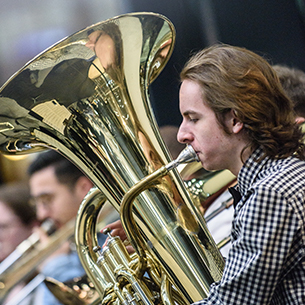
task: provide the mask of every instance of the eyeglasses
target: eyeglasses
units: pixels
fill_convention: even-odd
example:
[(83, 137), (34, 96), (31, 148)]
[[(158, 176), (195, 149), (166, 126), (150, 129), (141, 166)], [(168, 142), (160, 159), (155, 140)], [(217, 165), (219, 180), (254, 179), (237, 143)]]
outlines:
[(30, 202), (32, 205), (37, 207), (39, 205), (44, 206), (42, 207), (46, 209), (50, 209), (50, 208), (54, 200), (54, 194), (43, 194), (36, 197), (32, 197), (30, 201)]

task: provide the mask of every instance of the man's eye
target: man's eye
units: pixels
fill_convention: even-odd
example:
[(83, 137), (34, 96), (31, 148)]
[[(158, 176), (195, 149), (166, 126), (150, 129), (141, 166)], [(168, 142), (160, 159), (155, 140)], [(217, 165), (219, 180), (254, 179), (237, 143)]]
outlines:
[(36, 205), (40, 204), (46, 207), (50, 206), (54, 199), (54, 195), (52, 194), (44, 194), (42, 195), (41, 195), (35, 198), (32, 198), (32, 203), (33, 201), (34, 205)]
[(196, 122), (199, 120), (197, 118), (189, 117), (189, 121), (192, 122)]
[(49, 195), (45, 195), (40, 198), (42, 202), (46, 205), (49, 205), (53, 200), (54, 196), (52, 195), (51, 195), (47, 194)]

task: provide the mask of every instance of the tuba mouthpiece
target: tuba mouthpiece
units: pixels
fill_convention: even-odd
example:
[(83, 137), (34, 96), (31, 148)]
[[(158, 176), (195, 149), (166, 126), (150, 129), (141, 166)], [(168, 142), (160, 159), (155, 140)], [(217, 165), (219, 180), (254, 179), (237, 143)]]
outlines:
[(166, 166), (167, 170), (169, 171), (176, 167), (180, 164), (185, 163), (189, 163), (197, 161), (198, 162), (200, 161), (199, 158), (191, 145), (188, 144), (185, 149), (182, 150), (182, 151), (177, 158), (168, 164)]

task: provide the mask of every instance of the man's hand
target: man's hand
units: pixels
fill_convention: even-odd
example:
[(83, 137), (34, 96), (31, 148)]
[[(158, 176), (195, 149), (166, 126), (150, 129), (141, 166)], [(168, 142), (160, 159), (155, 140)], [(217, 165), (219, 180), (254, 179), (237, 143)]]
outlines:
[[(129, 243), (127, 239), (127, 237), (122, 225), (121, 220), (118, 220), (114, 222), (109, 224), (103, 228), (101, 230), (102, 234), (105, 229), (111, 229), (111, 235), (120, 237), (120, 238), (124, 243), (129, 254), (136, 252), (134, 250), (134, 249)], [(107, 245), (108, 241), (109, 238), (107, 238), (103, 246), (104, 247)], [(127, 246), (126, 244), (127, 242)]]

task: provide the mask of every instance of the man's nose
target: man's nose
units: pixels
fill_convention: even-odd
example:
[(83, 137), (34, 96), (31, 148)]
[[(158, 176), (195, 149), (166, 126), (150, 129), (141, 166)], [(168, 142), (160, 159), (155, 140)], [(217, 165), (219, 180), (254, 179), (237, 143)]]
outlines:
[(36, 207), (36, 211), (37, 217), (39, 221), (43, 221), (48, 218), (50, 218), (50, 216), (49, 209), (45, 207), (42, 205), (37, 205)]
[(186, 128), (183, 123), (182, 123), (179, 128), (177, 135), (177, 138), (178, 142), (186, 144), (189, 143), (191, 143), (192, 139), (192, 137), (191, 135)]

